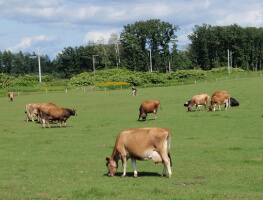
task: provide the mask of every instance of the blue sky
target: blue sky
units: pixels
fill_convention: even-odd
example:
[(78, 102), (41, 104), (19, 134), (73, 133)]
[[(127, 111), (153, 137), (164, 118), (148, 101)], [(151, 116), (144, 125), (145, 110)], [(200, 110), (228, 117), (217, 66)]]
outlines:
[(263, 0), (184, 0), (113, 0), (7, 0), (0, 0), (0, 51), (9, 50), (14, 53), (21, 51), (30, 53), (39, 49), (41, 55), (47, 55), (51, 58), (55, 58), (56, 54), (60, 52), (64, 47), (85, 45), (90, 41), (98, 42), (102, 37), (107, 44), (109, 38), (112, 33), (118, 34), (123, 30), (123, 26), (140, 20), (157, 19), (168, 22), (174, 25), (179, 25), (180, 30), (176, 33), (179, 47), (182, 48), (189, 43), (187, 35), (191, 33), (195, 25), (202, 25), (203, 23), (222, 26), (226, 25), (230, 25), (235, 23), (243, 27), (259, 27), (263, 26)]

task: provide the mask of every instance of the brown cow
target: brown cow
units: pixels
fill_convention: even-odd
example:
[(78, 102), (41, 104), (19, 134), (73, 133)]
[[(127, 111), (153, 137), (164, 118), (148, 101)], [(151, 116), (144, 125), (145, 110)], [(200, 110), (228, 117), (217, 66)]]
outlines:
[(60, 129), (62, 126), (62, 120), (67, 128), (67, 124), (66, 122), (68, 118), (72, 115), (77, 115), (75, 109), (59, 108), (54, 108), (52, 109), (46, 110), (42, 110), (41, 117), (44, 129), (45, 127), (45, 121), (50, 129), (49, 119), (53, 120), (58, 120), (58, 121), (60, 125)]
[(52, 103), (40, 103), (36, 105), (36, 107), (38, 118), (38, 122), (42, 123), (42, 113), (48, 111), (50, 109), (58, 108), (58, 106)]
[(200, 108), (203, 104), (205, 107), (205, 111), (207, 108), (207, 101), (212, 99), (210, 97), (210, 96), (204, 93), (200, 93), (199, 95), (196, 95), (192, 97), (191, 102), (188, 107), (188, 112), (190, 112), (193, 106), (196, 106), (195, 112), (197, 109), (198, 107), (201, 112), (201, 109)]
[(154, 100), (150, 101), (145, 101), (142, 103), (141, 104), (139, 110), (140, 112), (138, 122), (140, 119), (141, 118), (142, 118), (144, 122), (145, 121), (148, 113), (155, 113), (155, 120), (157, 119), (157, 115), (159, 104), (160, 106), (160, 101)]
[(224, 104), (225, 102), (226, 106), (226, 110), (228, 110), (230, 105), (230, 95), (226, 92), (228, 91), (217, 91), (213, 93), (211, 100), (211, 104), (209, 108), (209, 111), (212, 111), (213, 107), (215, 112), (215, 107), (217, 104), (220, 112), (221, 108), (220, 110), (220, 104)]
[(137, 177), (136, 164), (136, 160), (147, 160), (152, 159), (156, 163), (163, 163), (164, 165), (162, 176), (166, 176), (166, 167), (168, 170), (169, 178), (171, 178), (172, 173), (171, 168), (172, 164), (171, 163), (170, 153), (171, 135), (170, 131), (165, 128), (154, 127), (156, 128), (140, 128), (125, 130), (119, 133), (117, 137), (114, 149), (111, 157), (106, 159), (107, 162), (106, 165), (108, 168), (108, 176), (113, 176), (117, 172), (118, 164), (118, 160), (122, 159), (123, 171), (122, 177), (126, 176), (126, 165), (127, 159), (131, 158), (134, 171), (134, 177)]
[(14, 99), (14, 92), (10, 92), (9, 91), (8, 96), (12, 102)]
[(38, 116), (38, 113), (37, 108), (38, 104), (26, 104), (24, 107), (25, 113), (27, 114), (27, 118), (26, 121), (27, 119), (27, 123), (30, 118), (31, 118), (31, 119), (34, 123), (34, 118), (32, 117), (37, 116)]

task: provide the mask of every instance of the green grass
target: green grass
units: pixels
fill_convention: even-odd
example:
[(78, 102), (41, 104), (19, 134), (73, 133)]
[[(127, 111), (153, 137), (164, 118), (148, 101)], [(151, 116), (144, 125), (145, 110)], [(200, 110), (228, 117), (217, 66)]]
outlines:
[[(263, 106), (263, 79), (259, 77), (236, 79), (225, 81), (170, 87), (148, 88), (139, 88), (137, 97), (133, 97), (130, 90), (98, 91), (73, 91), (42, 94), (31, 94), (15, 96), (15, 102), (10, 102), (7, 97), (1, 97), (0, 134), (0, 199), (108, 199), (241, 199), (262, 199), (263, 193)], [(138, 178), (134, 179), (130, 159), (127, 168), (127, 177), (120, 178), (122, 167), (120, 166), (115, 177), (107, 177), (107, 171), (105, 158), (111, 155), (117, 134), (124, 129), (142, 127), (154, 127), (157, 126), (170, 128), (172, 134), (171, 155), (173, 163), (172, 170), (173, 174), (172, 179), (160, 178), (163, 167), (161, 164), (156, 165), (151, 161), (137, 161)], [(52, 102), (61, 107), (73, 108), (77, 109), (78, 116), (71, 116), (68, 121), (68, 128), (61, 128), (56, 124), (51, 124), (51, 129), (45, 129), (39, 124), (35, 122), (26, 122), (24, 111), (25, 103)], [(203, 107), (201, 112), (186, 112), (187, 108), (183, 106), (184, 102), (191, 99), (193, 95), (203, 92), (210, 95), (217, 90), (227, 90), (241, 105), (226, 111), (208, 113)], [(157, 121), (149, 120), (145, 122), (138, 122), (139, 108), (140, 103), (146, 100), (160, 100), (162, 108), (159, 112)], [(155, 117), (150, 113), (148, 119)]]

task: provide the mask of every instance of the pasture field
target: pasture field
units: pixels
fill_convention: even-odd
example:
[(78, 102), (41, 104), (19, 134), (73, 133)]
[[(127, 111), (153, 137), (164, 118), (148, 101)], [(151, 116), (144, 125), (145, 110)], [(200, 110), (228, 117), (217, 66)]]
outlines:
[[(131, 90), (93, 91), (70, 91), (66, 94), (61, 92), (44, 94), (35, 94), (15, 96), (14, 102), (10, 102), (7, 96), (0, 98), (0, 193), (0, 199), (50, 199), (54, 200), (75, 199), (164, 199), (219, 199), (263, 199), (263, 77), (236, 79), (211, 83), (154, 88), (139, 88), (137, 97), (132, 96)], [(133, 178), (133, 170), (129, 159), (127, 166), (127, 176), (121, 179), (122, 167), (120, 161), (118, 172), (114, 177), (108, 177), (105, 158), (111, 156), (117, 134), (124, 129), (156, 126), (170, 129), (172, 136), (171, 153), (173, 174), (171, 179), (160, 177), (163, 167), (162, 163), (156, 165), (151, 161), (137, 161), (138, 178)], [(26, 116), (24, 112), (24, 105), (28, 103), (39, 103), (41, 102), (51, 102), (56, 104), (60, 107), (73, 108), (77, 109), (77, 116), (71, 116), (68, 120), (68, 128), (59, 128), (59, 124), (51, 124), (51, 129), (45, 129), (36, 122), (26, 122)], [(239, 101), (240, 106), (231, 108), (227, 111), (206, 112), (202, 106), (202, 112), (187, 112), (187, 108), (182, 105), (194, 95), (202, 92), (210, 95), (217, 90), (227, 90), (231, 96)], [(140, 103), (146, 100), (160, 100), (162, 108), (159, 112), (157, 120), (149, 120), (154, 118), (154, 114), (149, 114), (146, 122), (138, 121)]]

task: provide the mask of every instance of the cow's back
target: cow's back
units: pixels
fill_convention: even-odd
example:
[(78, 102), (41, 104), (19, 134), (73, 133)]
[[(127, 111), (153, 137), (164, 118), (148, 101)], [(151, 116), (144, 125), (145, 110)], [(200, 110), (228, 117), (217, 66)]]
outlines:
[[(153, 150), (158, 151), (159, 148), (163, 146), (166, 141), (168, 137), (171, 137), (171, 133), (168, 129), (164, 128), (154, 127), (156, 128), (142, 128), (125, 130), (120, 133), (119, 134), (116, 141), (116, 148), (125, 148), (131, 155), (129, 156), (139, 157), (143, 157), (143, 151), (148, 149), (152, 149)], [(163, 141), (163, 144), (159, 145), (160, 141), (162, 143)]]
[(154, 101), (145, 101), (141, 104), (140, 109), (141, 111), (142, 109), (146, 112), (149, 112), (154, 110), (160, 103), (160, 101), (156, 100), (152, 100)]

